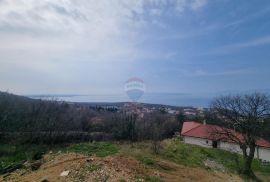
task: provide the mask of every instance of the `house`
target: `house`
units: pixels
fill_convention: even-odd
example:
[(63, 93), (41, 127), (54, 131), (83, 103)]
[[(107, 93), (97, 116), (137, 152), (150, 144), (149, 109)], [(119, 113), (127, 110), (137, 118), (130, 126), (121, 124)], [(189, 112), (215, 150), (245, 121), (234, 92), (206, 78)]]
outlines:
[[(215, 125), (210, 125), (205, 123), (203, 124), (191, 121), (186, 121), (188, 122), (184, 122), (182, 129), (181, 134), (185, 143), (193, 144), (209, 148), (218, 148), (232, 152), (242, 154), (242, 151), (239, 145), (231, 140), (227, 139), (225, 138), (227, 137), (217, 137), (217, 135), (213, 135), (214, 131), (220, 130), (225, 128), (223, 128)], [(256, 142), (257, 147), (256, 148), (254, 157), (260, 159), (264, 161), (270, 162), (270, 144), (269, 142), (265, 140), (260, 138)], [(243, 140), (240, 138), (243, 137), (240, 133), (233, 131), (235, 136), (241, 140), (239, 141)], [(230, 129), (226, 129), (224, 130), (228, 130)]]
[(170, 108), (166, 108), (167, 113), (172, 114), (174, 115), (178, 113), (178, 111)]
[(190, 118), (193, 118), (197, 116), (197, 110), (193, 108), (185, 108), (183, 111), (184, 115)]

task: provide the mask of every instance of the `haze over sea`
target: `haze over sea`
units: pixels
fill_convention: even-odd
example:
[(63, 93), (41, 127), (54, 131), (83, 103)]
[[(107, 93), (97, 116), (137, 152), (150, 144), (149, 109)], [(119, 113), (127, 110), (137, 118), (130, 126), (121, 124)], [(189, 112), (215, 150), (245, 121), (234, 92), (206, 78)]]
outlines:
[[(183, 106), (204, 107), (208, 107), (212, 99), (218, 96), (231, 94), (242, 93), (240, 94), (247, 93), (255, 92), (258, 90), (251, 90), (249, 91), (244, 91), (240, 92), (234, 91), (227, 91), (216, 93), (203, 93), (199, 94), (181, 93), (146, 93), (140, 98), (138, 102), (144, 103), (157, 104), (161, 104), (175, 106)], [(44, 99), (53, 99), (61, 101), (76, 102), (104, 102), (108, 103), (121, 102), (130, 102), (130, 100), (125, 93), (121, 93), (117, 94), (93, 94), (83, 95), (75, 94), (63, 95), (59, 94), (55, 95), (50, 94), (48, 95), (29, 95), (27, 96), (35, 99), (39, 98)], [(270, 93), (270, 89), (266, 89), (261, 91), (259, 92)]]

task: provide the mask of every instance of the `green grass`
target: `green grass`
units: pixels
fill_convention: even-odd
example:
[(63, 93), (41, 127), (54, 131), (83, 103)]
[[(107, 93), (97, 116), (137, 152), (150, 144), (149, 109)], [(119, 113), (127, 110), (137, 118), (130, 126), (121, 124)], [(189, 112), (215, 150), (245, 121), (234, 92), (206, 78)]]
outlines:
[(124, 179), (120, 179), (119, 182), (128, 182)]
[[(121, 147), (120, 153), (125, 156), (132, 156), (144, 164), (155, 168), (161, 170), (171, 170), (169, 169), (163, 169), (163, 166), (160, 166), (157, 161), (161, 159), (167, 160), (183, 165), (193, 167), (204, 167), (204, 161), (208, 159), (213, 160), (221, 164), (225, 167), (227, 171), (234, 173), (238, 173), (241, 168), (243, 164), (243, 160), (241, 155), (233, 154), (229, 152), (222, 150), (218, 149), (206, 148), (194, 145), (186, 144), (182, 142), (178, 139), (170, 139), (162, 142), (162, 149), (159, 155), (155, 155), (151, 149), (151, 142), (144, 142), (136, 143), (132, 145), (122, 144)], [(254, 159), (252, 167), (255, 172), (260, 172), (261, 174), (270, 176), (270, 166), (262, 166), (258, 160)], [(238, 160), (238, 165), (237, 162), (237, 158)]]
[(156, 157), (154, 156), (148, 155), (150, 156), (138, 156), (136, 157), (137, 159), (138, 160), (144, 164), (152, 167), (161, 171), (168, 171), (173, 170), (169, 167), (161, 164), (156, 161)]
[(260, 162), (261, 161), (255, 160), (254, 159), (253, 164), (252, 166), (254, 171), (257, 171), (264, 175), (269, 176), (270, 176), (270, 166), (262, 166)]
[(135, 177), (134, 181), (137, 182), (145, 181), (146, 182), (165, 182), (163, 180), (158, 177), (154, 176), (147, 176), (143, 177), (139, 176), (135, 176)]
[(211, 149), (200, 147), (198, 146), (185, 144), (180, 141), (176, 140), (172, 141), (170, 140), (165, 143), (166, 147), (165, 148), (161, 153), (161, 156), (166, 159), (170, 160), (176, 163), (177, 163), (194, 167), (203, 166), (203, 162), (207, 159), (211, 159), (222, 164), (227, 168), (231, 169), (234, 171), (238, 169), (237, 162), (236, 164), (235, 159), (239, 156), (232, 154), (232, 153), (217, 149)]
[[(171, 170), (166, 167), (161, 165), (158, 161), (162, 159), (168, 160), (179, 164), (194, 167), (204, 167), (203, 162), (207, 159), (213, 160), (221, 164), (230, 172), (237, 173), (242, 165), (243, 161), (241, 156), (217, 149), (205, 148), (193, 145), (185, 144), (179, 140), (173, 139), (175, 140), (166, 140), (162, 142), (162, 149), (159, 155), (154, 154), (151, 149), (151, 142), (144, 142), (129, 144), (115, 144), (107, 142), (84, 143), (74, 144), (65, 147), (61, 146), (54, 146), (53, 148), (43, 145), (28, 145), (24, 146), (6, 145), (0, 145), (0, 173), (5, 168), (11, 165), (16, 165), (16, 164), (26, 160), (30, 161), (39, 159), (42, 155), (42, 154), (51, 150), (56, 151), (60, 150), (63, 152), (73, 152), (88, 155), (95, 155), (102, 157), (118, 153), (123, 156), (130, 157), (130, 156), (135, 158), (144, 164), (159, 170), (166, 171)], [(258, 160), (254, 160), (252, 167), (255, 172), (259, 172), (264, 175), (270, 176), (270, 166), (262, 166)], [(88, 171), (93, 171), (98, 170), (100, 166), (88, 166)], [(235, 163), (238, 158), (239, 164)]]
[[(165, 140), (165, 145), (164, 149), (161, 153), (160, 155), (164, 158), (172, 161), (176, 163), (195, 167), (202, 167), (204, 166), (203, 162), (207, 159), (210, 159), (215, 161), (223, 165), (225, 168), (231, 172), (238, 172), (241, 168), (243, 165), (243, 160), (241, 155), (235, 154), (222, 150), (219, 149), (205, 148), (198, 146), (186, 144), (182, 142), (179, 140), (167, 140), (166, 142)], [(262, 166), (259, 160), (255, 159), (254, 159), (253, 163), (252, 168), (255, 172), (257, 171), (270, 176), (270, 166)], [(238, 163), (236, 162), (238, 159)]]
[(165, 182), (163, 180), (157, 177), (150, 176), (146, 176), (148, 177), (145, 177), (145, 181), (148, 182)]
[(79, 173), (75, 174), (75, 178), (79, 179), (79, 181), (86, 181), (86, 176), (89, 171), (91, 173), (99, 170), (103, 167), (102, 166), (97, 164), (89, 163), (90, 164), (86, 164), (83, 168), (80, 169)]
[(87, 155), (91, 155), (95, 154), (100, 157), (107, 157), (105, 156), (116, 154), (118, 151), (119, 150), (117, 145), (107, 142), (96, 142), (94, 143), (85, 143), (75, 144), (68, 147), (67, 150), (68, 152), (72, 152), (79, 153)]
[(87, 143), (73, 144), (71, 145), (66, 147), (58, 145), (57, 146), (37, 145), (14, 145), (4, 144), (0, 145), (0, 174), (2, 173), (4, 169), (10, 166), (13, 166), (23, 162), (24, 161), (31, 161), (41, 159), (42, 155), (49, 151), (49, 150), (56, 151), (60, 150), (63, 152), (71, 152), (80, 153), (88, 155), (92, 155), (95, 154), (100, 157), (103, 157), (114, 154), (118, 152), (118, 146), (114, 144), (106, 142), (98, 142), (94, 143)]
[(150, 158), (152, 157), (144, 156), (137, 156), (137, 159), (143, 163), (143, 164), (153, 166), (155, 163), (154, 159)]
[(166, 159), (170, 160), (176, 163), (187, 165), (195, 167), (197, 166), (201, 166), (203, 161), (202, 158), (204, 158), (203, 154), (202, 154), (200, 149), (196, 147), (193, 146), (181, 145), (180, 141), (176, 143), (171, 143), (167, 146), (164, 149), (161, 153), (161, 156)]
[(101, 169), (102, 166), (100, 165), (94, 164), (90, 164), (86, 166), (86, 170), (90, 172), (93, 172), (98, 170)]
[(0, 173), (2, 173), (2, 172), (6, 167), (18, 164), (23, 162), (24, 161), (29, 161), (36, 160), (40, 159), (45, 152), (48, 151), (48, 147), (44, 145), (21, 145), (19, 146), (13, 145), (4, 144), (0, 145)]

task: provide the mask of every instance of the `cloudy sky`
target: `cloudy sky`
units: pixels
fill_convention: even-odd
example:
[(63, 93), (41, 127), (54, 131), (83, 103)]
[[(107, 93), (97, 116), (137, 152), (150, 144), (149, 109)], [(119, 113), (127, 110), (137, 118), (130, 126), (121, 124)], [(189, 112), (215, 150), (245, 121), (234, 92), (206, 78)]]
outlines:
[(260, 90), (269, 90), (270, 86), (270, 0), (132, 0), (0, 0), (0, 90), (20, 94), (100, 94), (123, 93), (123, 83), (129, 78), (134, 76), (142, 78), (146, 84), (147, 92), (164, 93), (207, 93), (233, 91)]

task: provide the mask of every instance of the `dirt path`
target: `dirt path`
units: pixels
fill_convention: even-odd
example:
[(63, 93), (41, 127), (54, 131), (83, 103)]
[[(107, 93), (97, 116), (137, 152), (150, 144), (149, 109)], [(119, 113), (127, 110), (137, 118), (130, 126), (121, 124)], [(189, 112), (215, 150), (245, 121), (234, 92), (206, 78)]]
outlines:
[(172, 169), (164, 173), (161, 174), (165, 181), (174, 182), (197, 182), (195, 181), (204, 182), (212, 182), (210, 181), (217, 182), (242, 182), (242, 179), (237, 176), (224, 173), (216, 171), (210, 171), (205, 169), (188, 167), (182, 165), (178, 165), (174, 163), (167, 161), (163, 160), (158, 162), (161, 165), (166, 167), (167, 168)]
[[(49, 182), (54, 181), (66, 182), (73, 181), (102, 181), (119, 182), (120, 180), (131, 181), (143, 181), (143, 177), (148, 176), (155, 176), (169, 182), (193, 182), (198, 181), (203, 182), (207, 182), (211, 181), (216, 182), (239, 182), (243, 181), (239, 177), (219, 172), (207, 171), (209, 170), (198, 168), (193, 168), (175, 164), (175, 163), (164, 160), (157, 161), (157, 164), (164, 170), (160, 170), (147, 166), (132, 158), (117, 156), (119, 155), (102, 158), (96, 157), (87, 157), (83, 155), (69, 153), (71, 154), (62, 154), (54, 156), (46, 155), (43, 160), (43, 164), (38, 171), (23, 170), (19, 170), (2, 179), (4, 181), (22, 181), (26, 182), (41, 181), (44, 179), (48, 180)], [(69, 175), (64, 177), (59, 176), (64, 171), (69, 171)]]

